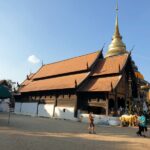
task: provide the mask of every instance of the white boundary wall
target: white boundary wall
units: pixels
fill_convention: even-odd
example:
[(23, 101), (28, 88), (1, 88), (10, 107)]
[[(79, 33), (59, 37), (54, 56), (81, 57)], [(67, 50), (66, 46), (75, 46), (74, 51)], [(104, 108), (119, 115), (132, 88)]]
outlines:
[[(66, 119), (70, 120), (77, 121), (78, 119), (74, 117), (74, 111), (75, 111), (74, 107), (54, 107), (54, 104), (39, 104), (38, 106), (38, 103), (20, 103), (16, 102), (15, 105), (15, 113), (18, 114), (29, 115), (34, 116), (38, 116), (36, 115), (43, 117), (53, 117), (53, 112), (55, 118)], [(38, 113), (37, 115), (37, 111), (38, 109)]]
[(38, 111), (38, 116), (47, 117), (53, 117), (54, 105), (55, 104), (39, 104)]
[[(38, 108), (38, 116), (45, 117), (53, 117), (53, 112), (55, 118), (66, 119), (76, 121), (78, 120), (79, 121), (87, 123), (88, 122), (88, 118), (89, 114), (84, 114), (79, 112), (81, 111), (78, 111), (78, 118), (75, 118), (74, 115), (74, 111), (75, 111), (74, 107), (55, 107), (54, 109), (54, 104), (39, 104), (39, 106), (38, 107), (38, 103), (20, 103), (16, 102), (15, 105), (15, 113), (19, 114), (35, 116), (37, 115), (37, 106)], [(120, 123), (119, 118), (117, 117), (113, 117), (102, 115), (95, 115), (93, 114), (94, 119), (94, 123), (96, 124), (113, 125), (119, 125)], [(0, 105), (0, 111), (2, 108), (0, 103)], [(55, 113), (54, 111), (55, 108)], [(21, 109), (21, 113), (20, 111)]]
[(37, 116), (37, 108), (38, 110), (38, 116), (45, 117), (52, 117), (53, 115), (54, 108), (54, 104), (39, 104), (38, 106), (38, 103), (24, 103), (16, 102), (15, 105), (15, 111), (14, 111), (16, 114), (29, 115), (33, 116)]
[[(91, 115), (94, 117), (94, 123), (96, 124), (111, 125), (120, 125), (120, 122), (119, 117), (114, 117), (102, 115), (93, 115), (95, 114)], [(81, 114), (79, 115), (79, 119), (82, 123), (83, 122), (87, 123), (89, 121), (88, 116), (89, 118), (89, 114)]]
[(55, 117), (58, 118), (66, 119), (71, 120), (76, 120), (78, 119), (74, 117), (74, 107), (55, 107)]
[(8, 103), (3, 101), (3, 102), (0, 103), (0, 111), (3, 112), (9, 112), (9, 107)]
[(38, 103), (22, 103), (21, 112), (21, 114), (27, 115), (36, 116), (37, 114), (37, 109)]
[(22, 103), (17, 102), (15, 103), (15, 107), (14, 111), (16, 114), (20, 114), (21, 113), (21, 109)]

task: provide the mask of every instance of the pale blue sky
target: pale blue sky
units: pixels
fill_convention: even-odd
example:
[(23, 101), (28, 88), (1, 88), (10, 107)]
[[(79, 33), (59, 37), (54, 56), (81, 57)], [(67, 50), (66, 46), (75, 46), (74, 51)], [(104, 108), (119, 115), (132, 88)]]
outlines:
[[(0, 79), (10, 79), (20, 82), (24, 80), (26, 76), (30, 71), (34, 72), (41, 66), (41, 62), (38, 64), (32, 64), (28, 62), (28, 57), (33, 54), (45, 63), (49, 63), (84, 54), (96, 51), (102, 48), (103, 44), (106, 43), (104, 50), (104, 54), (106, 53), (108, 45), (111, 41), (112, 35), (114, 31), (115, 17), (115, 0), (0, 0)], [(139, 69), (144, 75), (147, 80), (150, 81), (150, 66), (149, 68), (150, 57), (150, 0), (119, 0), (119, 23), (121, 35), (123, 36), (123, 40), (126, 45), (128, 50), (132, 49), (133, 45), (135, 45), (132, 55)]]

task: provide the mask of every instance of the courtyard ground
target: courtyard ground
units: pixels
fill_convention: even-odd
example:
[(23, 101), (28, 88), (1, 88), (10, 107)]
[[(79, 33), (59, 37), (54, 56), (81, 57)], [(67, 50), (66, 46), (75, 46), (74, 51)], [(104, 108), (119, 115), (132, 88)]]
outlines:
[(45, 118), (40, 118), (27, 116), (17, 115), (11, 114), (10, 126), (7, 124), (8, 114), (0, 113), (0, 150), (111, 150), (109, 149), (116, 150), (150, 150), (150, 138), (145, 138), (136, 136), (137, 128), (123, 127), (98, 126), (96, 126), (96, 134), (88, 134), (87, 129), (87, 124), (83, 123), (64, 120), (60, 120)]

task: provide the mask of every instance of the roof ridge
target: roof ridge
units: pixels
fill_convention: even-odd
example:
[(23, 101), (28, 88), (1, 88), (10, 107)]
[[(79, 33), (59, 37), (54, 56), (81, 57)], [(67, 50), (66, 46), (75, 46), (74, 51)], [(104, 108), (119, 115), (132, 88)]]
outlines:
[[(59, 61), (47, 64), (46, 63), (43, 67), (42, 65), (33, 76), (32, 78), (34, 79), (38, 73), (38, 71), (39, 73), (41, 69), (44, 68), (51, 66), (56, 65), (63, 62), (63, 61), (74, 60), (76, 58), (81, 58), (85, 56), (85, 57), (91, 55), (89, 54), (93, 55), (91, 54), (100, 55), (101, 54), (101, 50), (100, 50), (90, 53), (78, 56), (71, 58)], [(87, 61), (87, 63), (88, 63), (88, 62)], [(86, 64), (85, 63), (85, 65), (86, 65)]]
[(61, 62), (73, 59), (81, 57), (92, 54), (100, 52), (99, 53), (102, 51), (100, 50), (86, 54), (82, 54), (84, 55), (77, 56), (70, 58), (58, 61), (52, 63), (44, 64), (44, 66), (45, 66), (58, 63)]

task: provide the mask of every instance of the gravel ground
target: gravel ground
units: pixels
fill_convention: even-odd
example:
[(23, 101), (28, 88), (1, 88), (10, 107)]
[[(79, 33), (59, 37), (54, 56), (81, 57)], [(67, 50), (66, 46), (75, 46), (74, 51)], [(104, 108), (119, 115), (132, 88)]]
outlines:
[(110, 150), (108, 149), (117, 150), (150, 150), (150, 138), (139, 137), (135, 134), (138, 128), (133, 128), (102, 126), (96, 126), (96, 134), (88, 134), (87, 128), (88, 124), (76, 122), (64, 120), (60, 120), (45, 118), (40, 118), (27, 116), (17, 115), (11, 114), (10, 126), (7, 122), (8, 120), (8, 114), (0, 113), (0, 150)]

